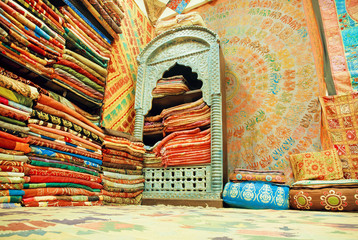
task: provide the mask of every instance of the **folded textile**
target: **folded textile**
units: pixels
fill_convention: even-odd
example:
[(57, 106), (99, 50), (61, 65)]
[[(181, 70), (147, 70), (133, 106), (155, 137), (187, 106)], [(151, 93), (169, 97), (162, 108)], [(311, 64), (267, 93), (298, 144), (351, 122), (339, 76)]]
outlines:
[(234, 182), (237, 181), (260, 181), (269, 182), (280, 183), (284, 184), (286, 182), (286, 178), (283, 171), (277, 170), (257, 170), (243, 169), (235, 168), (233, 172), (229, 174), (229, 180)]
[(68, 182), (47, 182), (43, 183), (27, 183), (21, 184), (21, 188), (18, 189), (24, 189), (43, 188), (51, 187), (70, 188), (78, 188), (85, 189), (92, 192), (100, 192), (100, 189), (94, 188), (81, 184), (74, 183)]
[(22, 207), (20, 203), (0, 203), (0, 208), (2, 209), (6, 209), (13, 208)]
[(90, 174), (72, 171), (72, 170), (53, 168), (55, 167), (46, 167), (36, 166), (26, 165), (25, 167), (25, 171), (27, 176), (36, 176), (34, 175), (41, 176), (48, 176), (63, 177), (76, 178), (84, 180), (89, 181), (100, 183), (101, 183), (101, 178)]
[(30, 156), (29, 158), (31, 161), (31, 165), (36, 166), (49, 167), (65, 169), (77, 172), (85, 173), (90, 174), (95, 176), (99, 176), (99, 174), (97, 171), (84, 167), (82, 162), (82, 166), (66, 162), (62, 162), (60, 161), (42, 158), (34, 157)]
[(0, 190), (0, 196), (22, 196), (26, 193), (22, 190), (16, 190), (10, 189), (8, 190)]
[(179, 76), (174, 76), (167, 78), (163, 78), (159, 79), (155, 88), (153, 89), (152, 94), (153, 97), (156, 98), (162, 97), (170, 95), (177, 95), (189, 91), (189, 89), (187, 85), (186, 86), (186, 81), (184, 77), (181, 75), (177, 75)]
[(143, 192), (143, 190), (142, 190), (135, 192), (110, 192), (104, 189), (101, 189), (101, 194), (105, 196), (116, 197), (128, 198), (132, 198), (137, 196)]
[(127, 133), (111, 129), (107, 128), (103, 128), (104, 134), (108, 136), (112, 136), (115, 137), (124, 138), (130, 141), (131, 142), (142, 142), (141, 140)]
[(101, 167), (102, 171), (117, 173), (121, 174), (130, 175), (139, 175), (143, 174), (143, 171), (141, 170), (135, 170), (125, 169), (113, 168), (102, 166)]
[(24, 172), (1, 172), (0, 170), (0, 176), (3, 177), (23, 177), (25, 176)]
[(0, 153), (0, 160), (11, 161), (17, 161), (24, 162), (28, 162), (29, 158), (25, 155), (16, 155), (6, 154)]
[(141, 179), (135, 179), (131, 180), (123, 179), (116, 179), (112, 178), (102, 175), (101, 174), (101, 178), (109, 181), (114, 183), (127, 184), (133, 184), (144, 183), (145, 181), (144, 177)]
[(120, 27), (112, 18), (104, 9), (99, 3), (98, 0), (88, 0), (91, 5), (95, 8), (100, 15), (114, 31), (115, 33), (120, 34), (122, 33), (122, 30), (120, 28)]
[(134, 170), (138, 170), (144, 168), (141, 166), (136, 166), (129, 164), (122, 164), (106, 162), (104, 162), (103, 161), (102, 166), (113, 168), (128, 169)]
[(117, 150), (105, 148), (102, 149), (103, 155), (104, 156), (116, 158), (124, 158), (139, 161), (143, 161), (143, 157), (134, 156), (124, 151)]
[(142, 179), (145, 177), (142, 175), (132, 175), (117, 173), (115, 172), (103, 171), (103, 175), (110, 178), (117, 179), (124, 179), (131, 180)]
[(137, 205), (141, 204), (142, 196), (143, 195), (139, 195), (133, 198), (114, 197), (108, 196), (104, 196), (103, 199), (104, 204), (108, 203), (110, 204), (114, 203), (115, 204), (128, 204)]
[(3, 183), (9, 183), (13, 184), (20, 183), (24, 183), (25, 181), (26, 180), (22, 177), (6, 177), (0, 176), (0, 182)]
[(19, 190), (23, 189), (23, 183), (0, 183), (0, 190), (5, 190), (14, 189)]
[(39, 202), (35, 201), (29, 202), (24, 203), (24, 206), (27, 207), (58, 207), (77, 206), (99, 206), (103, 205), (102, 201), (95, 201), (79, 202), (60, 200), (52, 200), (54, 201), (49, 201)]
[(34, 100), (38, 99), (39, 95), (39, 93), (37, 89), (36, 88), (21, 82), (13, 79), (4, 75), (0, 74), (0, 86), (1, 86), (8, 89), (13, 91), (24, 96)]
[(0, 96), (0, 103), (13, 108), (10, 108), (12, 109), (14, 108), (20, 110), (27, 113), (31, 113), (32, 111), (32, 109), (23, 105), (17, 103)]
[[(100, 193), (96, 192), (92, 192), (85, 189), (78, 188), (64, 187), (48, 187), (44, 188), (40, 188), (26, 189), (21, 190), (24, 192), (23, 198), (26, 198), (38, 196), (50, 196), (48, 195), (57, 196), (55, 195), (70, 196), (80, 195), (91, 196), (96, 196)], [(101, 188), (101, 192), (102, 194), (102, 190)]]
[(18, 93), (8, 89), (0, 86), (0, 96), (1, 96), (16, 103), (18, 103), (27, 107), (31, 107), (30, 108), (33, 106), (33, 102), (31, 98), (26, 97)]
[(0, 203), (20, 203), (22, 199), (22, 196), (0, 196)]
[(0, 103), (0, 115), (2, 115), (2, 116), (15, 119), (19, 121), (25, 121), (29, 119), (30, 118), (30, 114), (22, 111), (20, 110), (15, 109), (17, 108), (10, 107)]
[(25, 197), (22, 199), (23, 203), (31, 202), (35, 201), (36, 202), (55, 201), (55, 200), (68, 201), (80, 202), (95, 201), (103, 200), (103, 197), (101, 196), (96, 195), (92, 196), (80, 195), (64, 196), (58, 195), (50, 196), (52, 195), (45, 195), (43, 196)]
[[(30, 129), (27, 127), (19, 126), (14, 124), (13, 124), (3, 121), (0, 120), (0, 126), (1, 128), (5, 128), (11, 130), (23, 133), (28, 133)], [(24, 125), (26, 126), (26, 124)]]
[(27, 153), (31, 152), (31, 147), (30, 149), (29, 144), (20, 142), (6, 138), (2, 137), (0, 137), (0, 147), (3, 148), (11, 150), (21, 151), (25, 153)]
[(80, 179), (68, 177), (48, 176), (43, 176), (33, 175), (31, 176), (25, 176), (25, 179), (27, 183), (73, 183), (87, 186), (93, 189), (102, 189), (103, 187), (102, 185), (98, 183)]
[(24, 155), (24, 152), (20, 151), (9, 150), (7, 149), (0, 148), (0, 153), (14, 155)]

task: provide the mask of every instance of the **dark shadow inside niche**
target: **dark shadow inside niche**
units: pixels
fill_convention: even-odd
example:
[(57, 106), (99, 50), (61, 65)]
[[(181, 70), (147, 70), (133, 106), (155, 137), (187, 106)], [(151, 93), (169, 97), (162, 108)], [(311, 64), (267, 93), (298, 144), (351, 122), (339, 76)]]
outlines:
[(190, 67), (178, 64), (177, 62), (175, 65), (168, 70), (164, 72), (163, 77), (164, 78), (166, 78), (178, 75), (183, 75), (187, 82), (188, 86), (190, 90), (201, 89), (202, 85), (203, 85), (202, 81), (198, 79), (198, 74), (194, 72), (192, 72), (192, 70)]

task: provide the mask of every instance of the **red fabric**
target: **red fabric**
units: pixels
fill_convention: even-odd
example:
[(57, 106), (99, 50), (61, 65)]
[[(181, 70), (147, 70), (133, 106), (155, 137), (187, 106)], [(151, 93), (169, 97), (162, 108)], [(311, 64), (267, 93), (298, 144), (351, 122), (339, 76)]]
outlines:
[(0, 138), (0, 147), (3, 148), (13, 150), (21, 151), (25, 153), (27, 153), (31, 152), (31, 147), (30, 149), (29, 144), (18, 142), (7, 138), (1, 137)]
[[(6, 109), (5, 107), (1, 107), (4, 105), (0, 104), (0, 115), (6, 117), (14, 119), (19, 121), (23, 121), (23, 122), (29, 119), (29, 115), (27, 115), (24, 111), (24, 114), (23, 114), (18, 111), (14, 111), (11, 109)], [(12, 108), (11, 106), (8, 107)]]
[(112, 178), (102, 175), (101, 174), (101, 178), (112, 182), (123, 184), (133, 184), (144, 183), (145, 181), (144, 177), (143, 179), (128, 180), (126, 179), (116, 179)]
[(99, 183), (93, 182), (85, 180), (74, 178), (68, 177), (48, 176), (40, 176), (34, 175), (29, 177), (29, 182), (32, 183), (48, 183), (52, 182), (67, 183), (71, 183), (80, 184), (96, 189), (102, 189), (103, 187), (104, 186)]
[(31, 175), (46, 176), (50, 176), (67, 177), (76, 178), (80, 179), (94, 182), (101, 183), (101, 178), (99, 177), (84, 173), (61, 169), (50, 167), (44, 167), (27, 165), (26, 168), (26, 175), (33, 176)]
[(24, 198), (39, 196), (62, 195), (72, 196), (79, 195), (92, 196), (100, 194), (98, 193), (89, 191), (84, 189), (78, 188), (51, 187), (47, 187), (49, 188), (44, 188), (26, 189), (22, 189), (25, 193), (23, 197)]
[(111, 155), (120, 156), (118, 157), (123, 157), (138, 161), (143, 161), (143, 158), (141, 157), (134, 156), (126, 152), (118, 150), (106, 148), (103, 148), (102, 151), (103, 155), (107, 154)]

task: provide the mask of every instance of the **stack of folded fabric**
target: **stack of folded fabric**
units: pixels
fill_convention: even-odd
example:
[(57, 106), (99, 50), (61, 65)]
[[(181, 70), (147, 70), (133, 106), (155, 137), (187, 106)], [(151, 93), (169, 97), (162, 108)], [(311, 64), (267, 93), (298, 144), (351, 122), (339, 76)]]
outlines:
[(144, 137), (146, 135), (161, 134), (162, 136), (164, 127), (162, 120), (162, 117), (159, 115), (155, 115), (157, 116), (151, 116), (145, 117), (144, 122), (143, 133)]
[[(99, 193), (101, 188), (103, 188), (99, 174), (100, 167), (102, 163), (102, 155), (101, 146), (104, 135), (102, 130), (85, 117), (79, 112), (71, 108), (49, 96), (40, 94), (34, 107), (31, 118), (28, 120), (29, 134), (29, 142), (31, 150), (28, 154), (31, 164), (28, 168), (25, 188), (41, 188), (35, 191), (41, 194), (36, 198), (33, 198), (34, 191), (29, 195), (25, 192), (24, 202), (25, 206), (65, 206), (102, 205), (102, 200), (97, 196), (93, 198), (93, 192)], [(89, 191), (77, 190), (71, 190), (73, 188), (80, 188)], [(47, 188), (60, 188), (53, 190)], [(70, 192), (73, 197), (68, 197)], [(54, 195), (43, 195), (52, 193)], [(70, 190), (62, 188), (71, 188)]]
[(36, 88), (22, 83), (16, 75), (0, 67), (0, 192), (0, 202), (5, 204), (7, 206), (15, 206), (20, 204), (13, 204), (16, 203), (20, 203), (23, 193), (20, 191), (11, 191), (14, 190), (22, 190), (24, 181), (24, 164), (28, 161), (28, 157), (25, 154), (31, 151), (28, 143), (29, 139), (28, 134), (29, 130), (25, 122), (30, 116), (33, 100), (37, 98), (39, 93)]
[(146, 151), (143, 156), (143, 166), (146, 168), (155, 168), (162, 167), (162, 160), (160, 156), (158, 156), (154, 153), (152, 149), (146, 149)]
[(188, 103), (183, 104), (163, 110), (160, 115), (163, 119), (164, 129), (165, 133), (167, 133), (191, 129), (198, 127), (209, 126), (210, 124), (210, 107), (206, 104), (202, 98), (194, 102)]
[(231, 207), (261, 209), (265, 208), (276, 209), (288, 209), (289, 205), (289, 186), (285, 185), (286, 179), (283, 171), (264, 170), (235, 169), (229, 176), (230, 182), (225, 185), (223, 196), (223, 201)]
[[(121, 20), (124, 16), (123, 9), (121, 5), (118, 0), (88, 0), (88, 1), (101, 16), (106, 22), (114, 31), (114, 32), (118, 34), (122, 33), (122, 32), (120, 28), (121, 24)], [(83, 1), (87, 1), (87, 0), (81, 0)]]
[(172, 95), (178, 95), (186, 92), (189, 91), (185, 78), (181, 75), (177, 75), (179, 76), (171, 76), (173, 77), (159, 79), (155, 88), (153, 89), (152, 94), (153, 98), (157, 98)]
[(144, 144), (139, 140), (127, 134), (115, 130), (105, 129), (105, 136), (103, 144), (103, 164), (102, 168), (103, 174), (101, 175), (104, 188), (101, 192), (103, 195), (103, 202), (108, 205), (127, 204), (140, 204), (144, 187), (144, 177), (142, 172), (143, 164)]
[(89, 101), (98, 105), (102, 103), (104, 96), (105, 81), (107, 74), (107, 64), (110, 58), (110, 54), (111, 46), (78, 15), (73, 9), (68, 6), (59, 8), (65, 19), (64, 27), (67, 44), (62, 56), (58, 58), (56, 62), (52, 66), (55, 72), (53, 81), (62, 86), (70, 90), (76, 94)]
[(65, 40), (63, 36), (65, 32), (62, 26), (64, 21), (61, 15), (58, 11), (52, 10), (56, 8), (46, 1), (46, 4), (40, 1), (28, 0), (4, 0), (0, 2), (0, 31), (1, 41), (0, 48), (3, 54), (7, 56), (16, 62), (20, 63), (33, 71), (51, 78), (54, 70), (48, 66), (54, 62), (62, 55), (65, 44)]
[(169, 166), (190, 165), (194, 165), (209, 164), (211, 161), (211, 139), (210, 128), (202, 131), (198, 128), (190, 130), (179, 131), (172, 133), (166, 137), (155, 146), (153, 150), (156, 154), (156, 155), (161, 157), (162, 161), (162, 165), (165, 167)]

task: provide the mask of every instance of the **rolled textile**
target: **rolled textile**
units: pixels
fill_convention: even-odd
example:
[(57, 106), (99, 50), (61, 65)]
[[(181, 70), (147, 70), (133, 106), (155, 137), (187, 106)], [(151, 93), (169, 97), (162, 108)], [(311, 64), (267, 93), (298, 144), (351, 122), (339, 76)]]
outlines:
[(26, 189), (40, 188), (55, 187), (59, 187), (64, 188), (62, 187), (74, 188), (78, 188), (85, 189), (92, 192), (100, 192), (100, 189), (94, 188), (81, 184), (74, 183), (68, 182), (46, 182), (42, 183), (25, 183), (21, 185), (21, 188)]
[(94, 189), (100, 189), (104, 187), (99, 183), (89, 181), (75, 178), (68, 177), (48, 176), (43, 176), (33, 175), (28, 177), (26, 175), (25, 179), (28, 178), (27, 182), (34, 183), (72, 183), (84, 185), (90, 187)]
[(73, 196), (78, 195), (95, 196), (99, 194), (100, 193), (95, 192), (87, 191), (89, 190), (79, 188), (59, 187), (50, 187), (46, 188), (42, 188), (24, 189), (23, 190), (24, 193), (23, 198), (26, 198), (38, 196), (47, 196), (51, 195), (54, 196), (58, 195)]
[(24, 206), (27, 207), (61, 207), (80, 206), (99, 206), (103, 205), (103, 202), (101, 201), (93, 201), (81, 202), (77, 202), (61, 200), (56, 200), (52, 201), (38, 202), (35, 201), (24, 203)]

